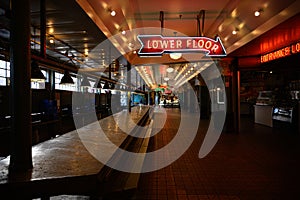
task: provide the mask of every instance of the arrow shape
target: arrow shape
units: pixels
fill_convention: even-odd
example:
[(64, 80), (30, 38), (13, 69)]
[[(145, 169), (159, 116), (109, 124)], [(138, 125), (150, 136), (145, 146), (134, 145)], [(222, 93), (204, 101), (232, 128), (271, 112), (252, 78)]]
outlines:
[(204, 52), (208, 56), (226, 56), (226, 52), (224, 47), (219, 37), (216, 38), (216, 40), (206, 37), (164, 37), (160, 35), (137, 35), (138, 39), (141, 44), (141, 47), (137, 54), (140, 56), (160, 56), (165, 53), (173, 53), (178, 52), (185, 53)]

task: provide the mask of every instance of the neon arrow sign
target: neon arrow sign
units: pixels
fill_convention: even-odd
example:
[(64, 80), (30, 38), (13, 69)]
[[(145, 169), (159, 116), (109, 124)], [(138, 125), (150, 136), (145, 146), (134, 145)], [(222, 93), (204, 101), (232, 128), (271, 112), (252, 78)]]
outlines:
[(160, 35), (138, 35), (137, 37), (141, 44), (142, 45), (138, 53), (139, 56), (161, 56), (165, 53), (173, 53), (178, 52), (185, 53), (202, 52), (206, 54), (206, 56), (226, 56), (226, 52), (224, 47), (219, 37), (216, 38), (216, 40), (206, 37), (164, 37)]

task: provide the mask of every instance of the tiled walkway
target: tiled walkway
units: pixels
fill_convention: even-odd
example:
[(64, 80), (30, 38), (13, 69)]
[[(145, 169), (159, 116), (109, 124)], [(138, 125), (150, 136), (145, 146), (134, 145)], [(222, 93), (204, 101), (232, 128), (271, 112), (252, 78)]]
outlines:
[[(213, 150), (203, 159), (198, 158), (199, 149), (205, 136), (208, 123), (208, 120), (201, 120), (197, 136), (190, 148), (186, 151), (182, 157), (169, 166), (154, 172), (142, 174), (140, 180), (138, 190), (132, 199), (185, 200), (197, 200), (220, 199), (228, 200), (231, 199), (250, 199), (300, 199), (300, 134), (288, 132), (253, 123), (252, 117), (242, 117), (241, 123), (241, 130), (239, 134), (229, 133), (222, 133), (221, 136)], [(152, 139), (150, 152), (162, 147), (170, 141), (176, 133), (179, 122), (179, 109), (166, 109), (168, 114), (164, 129)]]

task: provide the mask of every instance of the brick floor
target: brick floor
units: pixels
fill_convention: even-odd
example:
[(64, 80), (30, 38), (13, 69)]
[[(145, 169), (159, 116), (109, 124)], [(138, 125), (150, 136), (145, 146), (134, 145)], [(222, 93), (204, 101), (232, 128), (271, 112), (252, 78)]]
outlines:
[[(207, 129), (208, 120), (201, 120), (197, 136), (190, 148), (176, 161), (170, 165), (160, 170), (153, 172), (141, 174), (139, 185), (137, 192), (133, 199), (202, 200), (209, 200), (214, 199), (218, 200), (271, 199), (300, 199), (300, 160), (300, 134), (288, 132), (281, 130), (275, 129), (254, 123), (252, 117), (242, 117), (241, 122), (241, 130), (239, 134), (231, 133), (222, 133), (220, 138), (213, 150), (203, 159), (198, 159), (198, 153)], [(164, 128), (156, 135), (151, 139), (149, 151), (153, 151), (164, 146), (173, 138), (180, 120), (178, 109), (166, 109), (168, 116)]]

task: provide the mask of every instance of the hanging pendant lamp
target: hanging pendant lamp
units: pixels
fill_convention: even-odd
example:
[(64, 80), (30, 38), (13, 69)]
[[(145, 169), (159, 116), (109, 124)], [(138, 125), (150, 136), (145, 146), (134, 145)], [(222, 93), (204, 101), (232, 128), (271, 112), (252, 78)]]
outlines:
[[(170, 53), (169, 56), (171, 59), (176, 60), (180, 59), (182, 57), (182, 53), (178, 52), (172, 52), (174, 53)], [(175, 38), (177, 34), (177, 33), (178, 32), (174, 32)]]
[(83, 78), (81, 82), (81, 87), (90, 87), (90, 83), (85, 75), (84, 77), (83, 75)]
[(69, 75), (69, 71), (65, 70), (63, 77), (61, 79), (60, 85), (74, 84), (74, 82), (70, 74)]
[(110, 89), (108, 81), (105, 81), (105, 85), (104, 83), (103, 89)]
[(45, 82), (46, 78), (45, 77), (41, 71), (37, 62), (36, 61), (32, 61), (31, 66), (31, 82)]
[(94, 88), (102, 89), (101, 80), (97, 81), (99, 82), (95, 82)]

